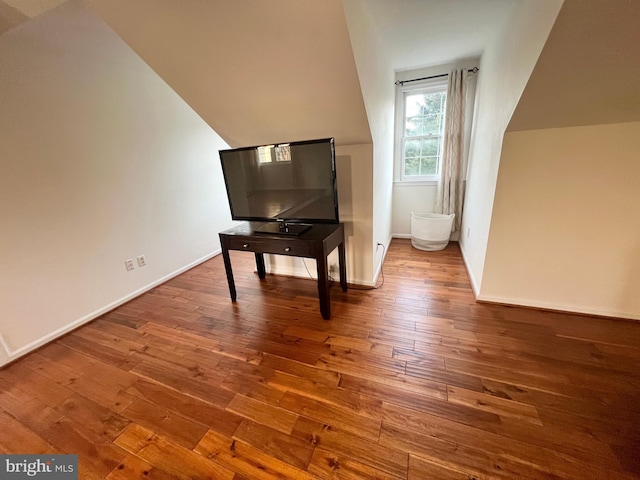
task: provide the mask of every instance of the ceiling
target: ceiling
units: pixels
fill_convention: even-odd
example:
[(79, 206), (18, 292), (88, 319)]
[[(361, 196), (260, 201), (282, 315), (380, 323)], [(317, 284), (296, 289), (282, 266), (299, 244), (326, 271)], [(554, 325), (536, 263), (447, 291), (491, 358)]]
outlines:
[[(405, 70), (448, 63), (460, 59), (480, 56), (486, 46), (502, 28), (514, 7), (521, 0), (365, 0), (363, 4), (380, 38), (380, 42), (392, 64), (393, 70)], [(0, 33), (63, 3), (68, 0), (0, 0)], [(101, 3), (108, 4), (106, 0), (90, 0), (91, 6), (98, 7)]]
[(451, 63), (457, 60), (480, 56), (488, 44), (494, 40), (502, 31), (504, 25), (520, 0), (366, 0), (364, 4), (369, 12), (371, 22), (376, 28), (382, 46), (396, 71), (405, 70)]
[[(343, 8), (343, 0), (235, 0), (190, 1), (187, 9), (183, 0), (70, 0), (88, 4), (140, 57), (232, 147), (311, 138), (335, 136), (337, 145), (370, 144), (371, 134)], [(379, 36), (378, 43), (393, 70), (406, 70), (451, 62), (481, 55), (486, 45), (500, 32), (517, 0), (344, 0), (359, 3), (363, 8), (359, 21), (368, 22)], [(0, 32), (56, 7), (65, 0), (0, 0)]]
[(640, 120), (640, 0), (615, 0), (601, 1), (565, 0), (507, 129), (513, 131), (631, 122)]
[(31, 18), (40, 14), (65, 2), (67, 0), (3, 0), (2, 3), (14, 8), (26, 16)]

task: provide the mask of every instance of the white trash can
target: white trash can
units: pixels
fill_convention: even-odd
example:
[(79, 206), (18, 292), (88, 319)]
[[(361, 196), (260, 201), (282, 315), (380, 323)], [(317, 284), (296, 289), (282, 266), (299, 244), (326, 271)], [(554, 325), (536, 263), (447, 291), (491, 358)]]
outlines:
[(447, 245), (451, 234), (452, 226), (455, 214), (416, 213), (412, 212), (411, 227), (411, 238), (412, 246), (418, 249), (428, 251), (435, 251), (444, 249)]

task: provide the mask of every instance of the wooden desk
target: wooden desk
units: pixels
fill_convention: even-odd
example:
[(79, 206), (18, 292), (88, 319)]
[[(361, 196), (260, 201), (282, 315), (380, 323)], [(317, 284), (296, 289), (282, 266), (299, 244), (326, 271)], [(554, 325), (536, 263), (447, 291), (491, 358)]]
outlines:
[(337, 247), (339, 258), (340, 284), (343, 291), (347, 291), (344, 237), (344, 224), (314, 224), (310, 229), (298, 236), (256, 233), (255, 229), (262, 225), (262, 222), (246, 222), (236, 227), (219, 233), (227, 278), (232, 301), (236, 300), (236, 289), (228, 250), (249, 251), (255, 253), (258, 275), (262, 280), (266, 276), (263, 253), (302, 257), (315, 259), (317, 264), (318, 292), (321, 314), (324, 319), (330, 319), (330, 306), (329, 283), (327, 260), (328, 255)]

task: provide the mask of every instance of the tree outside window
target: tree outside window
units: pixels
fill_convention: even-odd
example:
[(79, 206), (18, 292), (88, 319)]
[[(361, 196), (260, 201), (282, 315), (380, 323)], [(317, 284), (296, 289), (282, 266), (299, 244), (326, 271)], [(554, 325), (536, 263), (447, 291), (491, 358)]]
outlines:
[(407, 181), (437, 180), (439, 169), (444, 129), (444, 121), (446, 101), (446, 85), (439, 85), (416, 89), (408, 90), (403, 93), (403, 126), (401, 134), (401, 157), (400, 180)]

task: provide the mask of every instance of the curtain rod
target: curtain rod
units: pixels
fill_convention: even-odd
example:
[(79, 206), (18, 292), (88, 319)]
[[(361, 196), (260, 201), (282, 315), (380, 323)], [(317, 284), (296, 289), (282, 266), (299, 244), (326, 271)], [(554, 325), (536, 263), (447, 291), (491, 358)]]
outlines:
[[(424, 77), (408, 80), (402, 80), (404, 81), (399, 80), (395, 82), (396, 87), (397, 86), (402, 86), (406, 83), (418, 81), (431, 79), (438, 78), (446, 77), (450, 74), (439, 74), (441, 75), (437, 75)], [(476, 73), (480, 70), (479, 69), (478, 67), (473, 67), (472, 69), (466, 70), (470, 73)]]

